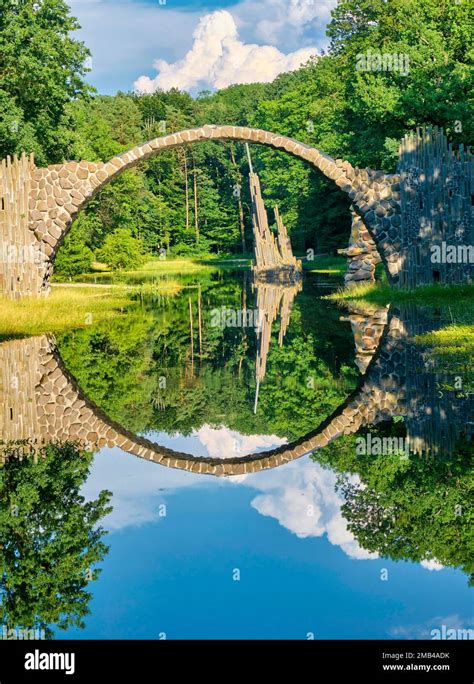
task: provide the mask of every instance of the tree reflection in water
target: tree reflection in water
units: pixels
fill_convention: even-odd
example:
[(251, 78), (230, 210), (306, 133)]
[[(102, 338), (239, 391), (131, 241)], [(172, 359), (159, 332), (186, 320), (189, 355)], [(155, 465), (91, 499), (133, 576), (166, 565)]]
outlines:
[(25, 443), (2, 445), (0, 472), (0, 622), (8, 629), (44, 630), (46, 638), (52, 638), (54, 624), (64, 631), (71, 626), (84, 627), (84, 618), (89, 612), (88, 605), (92, 595), (88, 588), (90, 583), (100, 575), (97, 565), (107, 554), (108, 548), (103, 541), (105, 532), (99, 524), (100, 520), (113, 509), (108, 505), (112, 494), (104, 489), (95, 501), (86, 501), (79, 491), (88, 476), (93, 454), (80, 451), (74, 443), (52, 444), (36, 448)]

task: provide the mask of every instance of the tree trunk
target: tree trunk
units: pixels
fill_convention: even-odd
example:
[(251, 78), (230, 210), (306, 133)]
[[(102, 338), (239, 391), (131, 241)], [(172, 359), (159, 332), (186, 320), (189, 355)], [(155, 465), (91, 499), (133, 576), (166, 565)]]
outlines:
[(194, 212), (195, 228), (196, 242), (199, 243), (199, 227), (198, 204), (198, 199), (197, 176), (197, 171), (194, 156), (193, 157), (193, 166), (194, 188)]
[(199, 283), (198, 296), (198, 315), (199, 337), (199, 345), (200, 361), (202, 364), (203, 350), (203, 346), (202, 323), (202, 297), (201, 286)]
[(189, 230), (189, 188), (188, 175), (187, 158), (186, 151), (184, 151), (184, 162), (185, 184), (186, 218), (186, 232), (190, 231)]
[(190, 296), (189, 299), (189, 305), (190, 327), (190, 338), (191, 360), (191, 364), (192, 376), (194, 376), (194, 337), (193, 322), (193, 318), (192, 301)]
[[(245, 230), (244, 213), (242, 200), (240, 191), (238, 197), (238, 205), (239, 223), (241, 236), (242, 252), (244, 254), (246, 253)], [(232, 145), (230, 147), (230, 154), (232, 163), (236, 171), (236, 177), (238, 177), (240, 189), (242, 186), (242, 177), (235, 158), (234, 149)]]

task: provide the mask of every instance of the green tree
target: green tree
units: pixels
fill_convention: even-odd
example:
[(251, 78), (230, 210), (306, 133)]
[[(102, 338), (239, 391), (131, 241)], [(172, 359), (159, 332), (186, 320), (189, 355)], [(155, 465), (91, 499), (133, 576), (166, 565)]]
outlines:
[(447, 462), (434, 457), (424, 458), (414, 456), (403, 463), (398, 456), (387, 456), (375, 459), (366, 470), (359, 485), (344, 477), (342, 489), (346, 501), (341, 511), (348, 522), (348, 527), (364, 549), (377, 552), (395, 560), (435, 560), (446, 566), (458, 567), (474, 579), (474, 566), (472, 551), (474, 541), (473, 528), (474, 513), (473, 500), (474, 480), (472, 468), (472, 447), (459, 445), (456, 455)]
[[(44, 629), (48, 637), (53, 635), (50, 625), (57, 625), (61, 630), (73, 626), (83, 627), (91, 595), (86, 587), (100, 575), (100, 569), (94, 566), (106, 556), (108, 549), (103, 542), (104, 531), (97, 523), (112, 510), (108, 504), (111, 496), (110, 492), (102, 491), (96, 500), (86, 502), (79, 492), (89, 473), (92, 455), (79, 451), (73, 443), (43, 447), (35, 456), (28, 445), (4, 445), (2, 452), (6, 460), (0, 471), (0, 621), (9, 628)], [(16, 457), (19, 450), (23, 458)]]
[(60, 125), (68, 102), (87, 93), (89, 89), (82, 78), (87, 71), (86, 61), (90, 53), (82, 43), (72, 38), (70, 34), (79, 28), (77, 20), (69, 15), (69, 8), (63, 0), (0, 0), (0, 158), (20, 151), (35, 152), (39, 165), (62, 161), (68, 140)]
[(91, 249), (81, 242), (73, 240), (69, 235), (65, 237), (65, 242), (57, 257), (55, 263), (55, 273), (68, 278), (84, 273), (90, 270), (93, 259), (93, 253)]
[(98, 252), (98, 258), (109, 266), (114, 269), (128, 269), (137, 268), (145, 262), (146, 258), (142, 241), (133, 237), (132, 232), (124, 228), (120, 228), (107, 236), (102, 247)]

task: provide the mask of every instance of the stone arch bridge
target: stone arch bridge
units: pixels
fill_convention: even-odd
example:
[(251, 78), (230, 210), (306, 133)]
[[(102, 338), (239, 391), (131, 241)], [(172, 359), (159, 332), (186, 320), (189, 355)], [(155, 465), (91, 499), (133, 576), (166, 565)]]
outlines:
[(73, 161), (37, 169), (31, 156), (4, 160), (0, 165), (0, 292), (14, 298), (47, 292), (57, 250), (77, 215), (102, 188), (125, 170), (163, 151), (205, 140), (250, 142), (268, 146), (287, 153), (308, 163), (334, 182), (351, 201), (353, 224), (349, 248), (346, 252), (350, 262), (347, 280), (373, 279), (376, 262), (382, 261), (391, 284), (416, 284), (437, 279), (441, 281), (464, 281), (471, 278), (474, 265), (436, 269), (436, 276), (429, 263), (428, 247), (433, 240), (451, 239), (468, 244), (474, 243), (474, 159), (468, 151), (453, 152), (442, 132), (425, 130), (407, 136), (401, 143), (399, 170), (394, 174), (354, 167), (347, 161), (332, 158), (312, 146), (281, 135), (254, 128), (207, 125), (157, 138), (121, 154), (106, 162)]
[(362, 373), (359, 386), (338, 409), (312, 432), (293, 443), (265, 452), (230, 458), (198, 457), (176, 452), (133, 434), (116, 423), (84, 395), (77, 383), (64, 366), (53, 338), (47, 335), (21, 340), (14, 340), (0, 344), (0, 441), (3, 445), (0, 456), (12, 445), (23, 442), (39, 446), (54, 442), (76, 441), (84, 448), (95, 451), (104, 447), (116, 447), (143, 459), (168, 467), (217, 476), (240, 475), (277, 467), (323, 448), (341, 436), (355, 433), (361, 428), (400, 416), (405, 418), (410, 451), (417, 453), (450, 453), (454, 448), (460, 434), (474, 435), (474, 423), (466, 429), (466, 416), (474, 415), (474, 395), (460, 396), (452, 392), (440, 393), (438, 388), (441, 377), (426, 367), (422, 351), (410, 338), (433, 327), (432, 319), (426, 319), (415, 311), (393, 311), (383, 308), (368, 313), (352, 308), (347, 319), (352, 324), (356, 345), (356, 360)]
[[(24, 157), (16, 163), (18, 168), (13, 182), (18, 187), (6, 188), (7, 165), (4, 166), (4, 191), (10, 204), (9, 213), (14, 216), (19, 199), (26, 213), (15, 216), (22, 229), (13, 229), (25, 243), (23, 251), (37, 256), (36, 270), (30, 262), (23, 268), (11, 268), (11, 273), (5, 273), (3, 288), (16, 293), (47, 291), (56, 253), (70, 227), (79, 213), (100, 190), (120, 174), (140, 162), (167, 150), (205, 140), (250, 142), (265, 145), (287, 153), (310, 164), (336, 183), (351, 199), (355, 217), (359, 216), (369, 231), (366, 240), (371, 245), (367, 255), (375, 256), (378, 249), (390, 278), (396, 280), (400, 267), (395, 241), (386, 233), (389, 226), (398, 234), (401, 214), (399, 176), (386, 175), (382, 172), (355, 168), (347, 161), (332, 158), (313, 147), (284, 136), (258, 129), (230, 126), (207, 126), (178, 132), (155, 139), (114, 157), (108, 162), (73, 161), (44, 168), (35, 168), (33, 160)], [(377, 242), (375, 247), (370, 236)]]

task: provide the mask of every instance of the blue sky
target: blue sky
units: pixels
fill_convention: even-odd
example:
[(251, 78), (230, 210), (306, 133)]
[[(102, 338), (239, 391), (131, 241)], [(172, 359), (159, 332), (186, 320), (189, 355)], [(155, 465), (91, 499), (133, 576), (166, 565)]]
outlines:
[[(304, 458), (277, 469), (224, 480), (164, 468), (123, 453), (118, 449), (106, 450), (96, 456), (84, 493), (89, 498), (105, 487), (113, 491), (113, 513), (104, 521), (111, 550), (104, 562), (102, 575), (91, 587), (93, 597), (85, 631), (75, 629), (57, 637), (157, 639), (162, 632), (169, 638), (284, 638), (305, 639), (310, 632), (317, 638), (380, 638), (384, 639), (429, 638), (431, 629), (472, 627), (472, 600), (465, 575), (452, 569), (404, 562), (395, 563), (364, 552), (348, 531), (340, 512), (341, 501), (335, 490), (335, 474)], [(175, 448), (216, 454), (220, 447), (222, 455), (231, 436), (227, 429), (213, 430), (206, 426), (189, 438), (149, 435), (154, 439)], [(255, 435), (243, 450), (254, 449), (257, 443), (269, 445), (269, 438)], [(383, 568), (389, 572), (387, 582), (380, 579)], [(240, 581), (233, 581), (234, 569), (240, 570)], [(313, 506), (312, 516), (308, 516), (308, 504)]]
[(218, 89), (235, 83), (273, 80), (279, 73), (294, 69), (327, 46), (325, 31), (335, 0), (243, 0), (239, 2), (168, 0), (162, 5), (159, 0), (140, 2), (133, 0), (69, 0), (73, 14), (78, 18), (82, 27), (76, 36), (84, 41), (92, 51), (90, 81), (102, 94), (112, 94), (119, 90), (139, 90), (152, 93), (156, 88), (178, 87), (195, 93), (204, 88)]

